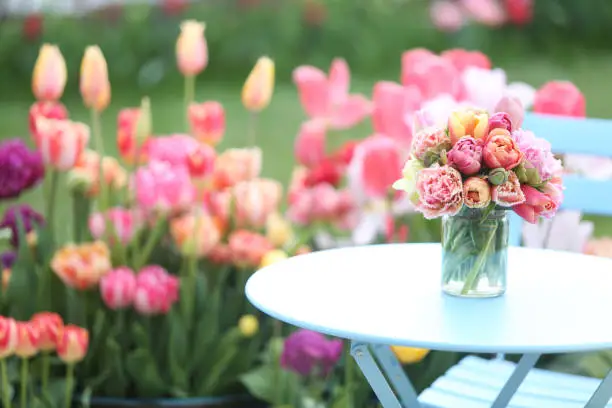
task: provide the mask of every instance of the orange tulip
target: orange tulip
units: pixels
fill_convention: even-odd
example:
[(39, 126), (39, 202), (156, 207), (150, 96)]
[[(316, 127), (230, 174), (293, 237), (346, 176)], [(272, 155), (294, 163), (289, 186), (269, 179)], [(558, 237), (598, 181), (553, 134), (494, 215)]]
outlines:
[(202, 214), (196, 215), (188, 214), (173, 220), (170, 227), (171, 235), (177, 246), (181, 252), (187, 255), (193, 254), (195, 246), (195, 254), (201, 257), (207, 255), (218, 243), (221, 237), (220, 232), (213, 218), (206, 214)]
[[(97, 152), (87, 149), (83, 151), (69, 175), (69, 179), (74, 180), (80, 180), (84, 185), (87, 196), (97, 196), (100, 185), (99, 179), (100, 173), (100, 156)], [(104, 184), (113, 190), (120, 190), (126, 186), (128, 177), (126, 171), (115, 158), (108, 156), (102, 157), (102, 172), (104, 180)]]
[(22, 358), (28, 358), (33, 356), (38, 353), (41, 336), (40, 330), (38, 325), (32, 322), (16, 322), (17, 330), (17, 343), (15, 349), (15, 354)]
[(251, 180), (259, 176), (261, 171), (262, 159), (262, 153), (261, 149), (257, 147), (251, 148), (234, 148), (226, 150), (218, 156), (215, 164), (214, 175), (215, 187), (221, 189), (235, 184), (241, 181)]
[(86, 243), (78, 245), (72, 244), (68, 244), (56, 252), (51, 261), (51, 268), (66, 285), (78, 289), (83, 290), (97, 285), (102, 276), (111, 271), (110, 250), (104, 242), (98, 241), (93, 243)]
[(242, 92), (242, 100), (243, 104), (249, 111), (258, 112), (266, 108), (269, 104), (273, 93), (275, 77), (275, 66), (273, 61), (267, 57), (260, 57), (256, 64), (246, 80)]
[(225, 112), (222, 104), (215, 101), (209, 101), (199, 104), (192, 103), (189, 107), (188, 112), (188, 118), (190, 123), (192, 135), (201, 142), (212, 145), (217, 145), (221, 140), (225, 132), (226, 125), (225, 116)]
[(110, 104), (111, 90), (108, 74), (107, 63), (102, 52), (98, 46), (87, 46), (81, 65), (80, 76), (80, 90), (85, 106), (98, 112), (102, 111)]
[(39, 349), (45, 351), (51, 351), (56, 349), (59, 335), (63, 327), (63, 320), (58, 314), (50, 312), (41, 312), (34, 315), (31, 320), (35, 324), (39, 327), (40, 333)]
[(61, 171), (66, 171), (74, 167), (79, 157), (84, 150), (88, 142), (90, 135), (89, 127), (82, 123), (74, 122), (67, 120), (49, 119), (41, 117), (36, 120), (37, 135), (35, 140), (40, 151), (45, 164)]
[(17, 328), (17, 324), (15, 320), (8, 317), (0, 316), (0, 359), (4, 358), (13, 354), (18, 340)]
[(61, 360), (68, 364), (78, 363), (84, 358), (87, 353), (89, 342), (89, 334), (86, 329), (73, 325), (68, 325), (63, 328), (58, 338), (57, 349), (57, 354)]
[(65, 61), (58, 47), (54, 45), (44, 44), (41, 48), (33, 71), (32, 86), (33, 92), (37, 100), (42, 101), (57, 101), (63, 94), (67, 79), (67, 70)]
[(264, 227), (269, 216), (277, 211), (282, 197), (282, 185), (278, 181), (270, 179), (256, 179), (248, 181), (243, 181), (236, 184), (233, 189), (235, 212), (237, 222), (240, 227), (254, 227), (259, 228)]
[(208, 63), (208, 53), (207, 44), (204, 36), (205, 24), (192, 20), (188, 20), (181, 23), (180, 29), (181, 31), (176, 44), (176, 50), (177, 64), (180, 72), (186, 76), (195, 76), (204, 70)]

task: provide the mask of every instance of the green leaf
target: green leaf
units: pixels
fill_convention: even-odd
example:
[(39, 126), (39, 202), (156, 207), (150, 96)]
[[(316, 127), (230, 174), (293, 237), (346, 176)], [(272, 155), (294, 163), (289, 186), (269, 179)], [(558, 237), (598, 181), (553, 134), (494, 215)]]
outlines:
[(132, 334), (135, 344), (143, 348), (149, 348), (150, 344), (147, 332), (143, 325), (135, 321), (132, 325)]
[(281, 384), (275, 384), (273, 380), (274, 378), (274, 369), (270, 366), (261, 366), (241, 376), (240, 379), (241, 383), (246, 387), (250, 394), (257, 398), (270, 404), (275, 404), (276, 388)]
[(129, 354), (126, 360), (126, 369), (135, 384), (139, 396), (144, 397), (158, 397), (164, 395), (168, 389), (167, 385), (162, 378), (156, 365), (154, 359), (149, 350), (141, 348), (138, 348)]
[(189, 354), (190, 347), (187, 338), (187, 331), (183, 320), (183, 316), (176, 312), (173, 312), (169, 320), (170, 326), (168, 353), (168, 364), (171, 380), (174, 387), (179, 390), (188, 390), (188, 380), (190, 375)]
[[(122, 355), (121, 354), (121, 349), (115, 338), (109, 336), (106, 340), (106, 345), (105, 349), (106, 353), (104, 362), (107, 366), (110, 373), (104, 384), (105, 394), (120, 397), (125, 395), (128, 387), (128, 379), (125, 372)], [(133, 378), (133, 373), (130, 372)]]

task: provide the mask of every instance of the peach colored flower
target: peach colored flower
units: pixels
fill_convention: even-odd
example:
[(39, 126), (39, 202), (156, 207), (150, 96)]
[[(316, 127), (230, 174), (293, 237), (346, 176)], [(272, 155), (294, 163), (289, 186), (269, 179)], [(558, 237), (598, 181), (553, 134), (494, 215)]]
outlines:
[(171, 221), (170, 230), (171, 235), (176, 245), (183, 254), (190, 255), (194, 253), (199, 257), (205, 256), (219, 243), (221, 236), (220, 232), (214, 219), (210, 215), (202, 213), (197, 215), (192, 214), (188, 214), (175, 218)]
[(555, 215), (562, 201), (563, 197), (561, 186), (550, 182), (543, 187), (542, 192), (528, 185), (522, 185), (521, 188), (527, 200), (523, 203), (512, 207), (514, 211), (526, 221), (533, 224), (537, 223), (540, 216), (550, 218)]
[(389, 81), (379, 81), (374, 86), (372, 100), (373, 105), (372, 120), (373, 128), (375, 133), (384, 135), (393, 139), (402, 146), (409, 147), (411, 143), (413, 132), (411, 125), (407, 119), (418, 110), (422, 102), (422, 98), (420, 90), (414, 86), (405, 86)]
[(100, 175), (100, 168), (102, 171), (103, 183), (113, 190), (119, 190), (125, 187), (127, 183), (128, 176), (126, 171), (114, 157), (108, 156), (103, 157), (101, 167), (100, 164), (100, 156), (95, 150), (85, 149), (70, 172), (70, 176), (79, 178), (79, 179), (88, 181), (86, 194), (90, 196), (95, 196), (99, 193), (100, 183), (99, 179)]
[(37, 145), (43, 158), (44, 163), (60, 171), (67, 171), (74, 167), (87, 144), (90, 136), (89, 127), (82, 123), (40, 117), (37, 121)]
[(350, 73), (349, 68), (345, 60), (337, 58), (332, 61), (328, 75), (316, 67), (304, 65), (297, 68), (293, 71), (293, 80), (297, 87), (301, 104), (307, 115), (311, 118), (324, 119), (328, 126), (334, 129), (348, 129), (362, 121), (371, 111), (370, 103), (365, 96), (358, 94), (349, 94), (350, 82)]
[(233, 186), (233, 203), (235, 211), (236, 223), (241, 227), (249, 227), (260, 228), (264, 226), (269, 215), (277, 211), (282, 197), (282, 186), (278, 181), (270, 179), (255, 179), (253, 180), (240, 182)]
[(108, 221), (114, 227), (114, 232), (122, 245), (127, 245), (132, 239), (136, 233), (143, 225), (143, 221), (140, 213), (131, 209), (116, 207), (108, 210), (105, 214), (98, 212), (91, 215), (88, 222), (90, 233), (94, 239), (103, 239), (106, 234), (106, 225)]
[(461, 96), (462, 90), (462, 84), (460, 74), (451, 61), (435, 54), (428, 50), (420, 48), (416, 48), (402, 53), (401, 82), (404, 86), (415, 86), (421, 93), (423, 100), (430, 100), (443, 94), (447, 94), (454, 98)]
[(49, 312), (41, 312), (34, 315), (31, 319), (32, 322), (40, 328), (40, 336), (39, 349), (45, 351), (51, 351), (56, 349), (59, 337), (64, 325), (62, 318), (57, 313)]
[(223, 138), (226, 128), (225, 111), (222, 104), (216, 101), (208, 101), (200, 104), (192, 103), (188, 109), (188, 118), (190, 123), (191, 133), (195, 138), (201, 142), (214, 146), (218, 144)]
[(486, 140), (483, 150), (483, 160), (486, 166), (491, 169), (502, 168), (509, 170), (518, 166), (524, 159), (524, 155), (519, 148), (509, 132), (504, 129), (497, 128), (492, 130)]
[(432, 152), (438, 154), (443, 150), (447, 151), (451, 149), (451, 140), (448, 135), (443, 129), (435, 127), (428, 127), (416, 133), (412, 145), (412, 153), (418, 160), (425, 160), (427, 153)]
[(43, 44), (41, 48), (33, 70), (32, 86), (33, 92), (37, 100), (42, 101), (55, 101), (61, 98), (67, 81), (67, 70), (65, 61), (58, 47), (54, 45), (47, 44)]
[(232, 260), (235, 265), (242, 268), (258, 268), (265, 254), (275, 248), (273, 246), (266, 237), (260, 234), (246, 230), (239, 229), (235, 231), (229, 236), (228, 243), (232, 256)]
[(37, 122), (39, 118), (56, 119), (63, 120), (68, 118), (68, 112), (65, 106), (60, 101), (37, 101), (30, 107), (29, 114), (29, 127), (30, 133), (34, 142), (38, 147), (40, 138), (37, 126)]
[(72, 364), (80, 362), (84, 358), (87, 353), (89, 342), (89, 332), (84, 328), (73, 325), (65, 325), (58, 339), (57, 350), (58, 357), (64, 362), (68, 364)]
[(39, 345), (41, 338), (41, 334), (39, 326), (37, 324), (30, 322), (17, 322), (17, 343), (15, 349), (15, 355), (21, 358), (29, 358), (37, 354), (39, 350)]
[(274, 61), (267, 57), (260, 57), (245, 82), (242, 92), (242, 102), (246, 109), (253, 112), (258, 112), (266, 108), (270, 103), (274, 89), (275, 73)]
[(494, 186), (492, 190), (492, 198), (495, 203), (501, 206), (508, 207), (517, 205), (525, 202), (525, 196), (523, 192), (517, 175), (511, 170), (508, 174), (508, 178), (506, 182), (500, 185)]
[(215, 165), (214, 176), (215, 186), (220, 189), (231, 186), (241, 181), (247, 181), (258, 177), (261, 171), (262, 159), (262, 150), (258, 147), (250, 148), (234, 148), (226, 150), (218, 156)]
[(110, 251), (106, 244), (100, 240), (92, 243), (85, 243), (77, 245), (73, 244), (68, 244), (57, 251), (54, 255), (51, 261), (51, 268), (66, 285), (81, 290), (87, 289), (97, 285), (101, 278), (111, 270)]
[(571, 82), (567, 81), (552, 81), (543, 85), (536, 93), (534, 102), (533, 111), (537, 113), (576, 117), (586, 117), (586, 103), (585, 98), (581, 91)]
[(491, 200), (491, 185), (485, 180), (479, 177), (471, 177), (463, 182), (463, 192), (465, 205), (470, 208), (483, 208), (488, 206)]
[(81, 65), (80, 76), (80, 89), (83, 100), (86, 107), (101, 112), (110, 104), (111, 88), (108, 76), (108, 72), (107, 63), (102, 52), (98, 46), (87, 46)]
[(205, 24), (192, 20), (188, 20), (181, 23), (180, 28), (180, 34), (177, 40), (176, 47), (176, 55), (178, 68), (182, 75), (187, 76), (193, 76), (197, 75), (205, 69), (208, 63), (208, 50), (206, 40), (204, 35), (205, 29)]
[(324, 160), (326, 156), (325, 146), (326, 142), (326, 125), (324, 121), (316, 119), (312, 119), (303, 123), (295, 140), (295, 144), (294, 151), (297, 162), (308, 167), (314, 167)]
[(487, 113), (475, 111), (470, 109), (466, 110), (452, 112), (449, 118), (448, 127), (451, 142), (453, 146), (461, 137), (467, 136), (471, 136), (477, 139), (485, 139), (489, 130), (489, 118)]
[(612, 238), (608, 237), (604, 237), (602, 238), (592, 239), (586, 243), (584, 250), (585, 254), (603, 257), (612, 258)]
[(431, 219), (446, 215), (454, 215), (458, 213), (462, 206), (464, 201), (463, 196), (463, 188), (461, 174), (455, 169), (449, 166), (426, 168), (420, 171), (417, 176), (416, 189), (419, 197), (415, 208), (422, 213), (426, 219)]
[(8, 317), (0, 316), (0, 358), (5, 358), (13, 354), (17, 345), (18, 341), (17, 322), (12, 318)]
[(208, 257), (212, 262), (216, 264), (223, 265), (230, 264), (232, 261), (232, 251), (229, 246), (230, 245), (224, 244), (218, 244), (212, 249), (208, 255)]
[(464, 136), (458, 140), (451, 150), (447, 154), (448, 164), (456, 168), (464, 175), (472, 175), (477, 173), (481, 170), (482, 152), (484, 142), (480, 139), (475, 139), (470, 136)]

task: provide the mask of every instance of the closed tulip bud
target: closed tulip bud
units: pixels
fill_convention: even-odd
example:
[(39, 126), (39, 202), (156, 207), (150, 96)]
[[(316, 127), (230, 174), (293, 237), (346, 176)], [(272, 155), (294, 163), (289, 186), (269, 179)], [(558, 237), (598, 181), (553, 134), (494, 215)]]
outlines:
[(210, 101), (199, 104), (193, 103), (188, 107), (188, 117), (190, 124), (192, 135), (201, 142), (211, 145), (217, 145), (223, 137), (226, 128), (225, 111), (221, 103), (214, 101)]
[(74, 122), (66, 120), (48, 119), (40, 117), (37, 121), (37, 127), (38, 137), (37, 144), (45, 164), (58, 170), (63, 171), (69, 170), (75, 166), (80, 155), (84, 151), (90, 136), (90, 132), (89, 127), (82, 123)]
[(181, 23), (180, 28), (181, 31), (176, 44), (176, 50), (177, 64), (180, 72), (185, 76), (195, 76), (204, 70), (208, 63), (208, 53), (207, 44), (204, 36), (205, 24), (192, 20), (188, 20)]
[(80, 90), (85, 106), (98, 112), (102, 111), (110, 104), (111, 90), (108, 74), (107, 63), (102, 52), (98, 46), (89, 46), (86, 50), (81, 64), (80, 77)]
[(242, 92), (242, 102), (246, 109), (253, 112), (259, 112), (268, 106), (270, 102), (273, 93), (275, 77), (275, 66), (273, 61), (267, 57), (260, 57), (256, 64), (246, 80)]
[(22, 358), (28, 358), (33, 356), (38, 353), (41, 336), (40, 330), (38, 325), (32, 322), (17, 322), (17, 343), (15, 349), (15, 354)]
[(0, 359), (9, 356), (13, 354), (18, 341), (17, 324), (15, 320), (8, 317), (0, 316)]
[(67, 325), (62, 330), (58, 340), (57, 349), (57, 353), (59, 357), (64, 363), (71, 364), (81, 362), (87, 353), (89, 342), (89, 334), (86, 329), (73, 325)]
[(243, 337), (249, 338), (254, 336), (258, 331), (259, 327), (259, 323), (256, 317), (252, 315), (244, 315), (239, 319), (238, 326), (239, 330)]
[(505, 169), (501, 168), (497, 168), (492, 170), (491, 170), (488, 177), (491, 184), (496, 185), (501, 185), (505, 183), (508, 179), (508, 173)]
[(146, 97), (142, 99), (142, 100), (138, 116), (136, 121), (134, 134), (137, 146), (142, 146), (146, 141), (152, 133), (152, 125), (150, 103), (150, 99)]
[(62, 319), (58, 314), (50, 312), (41, 312), (34, 315), (31, 320), (36, 325), (37, 325), (40, 331), (40, 336), (39, 349), (45, 351), (51, 351), (56, 349), (59, 336), (64, 325)]
[(67, 80), (67, 70), (65, 61), (58, 47), (54, 45), (44, 44), (41, 48), (33, 71), (32, 86), (33, 92), (37, 100), (42, 101), (56, 101), (62, 96)]

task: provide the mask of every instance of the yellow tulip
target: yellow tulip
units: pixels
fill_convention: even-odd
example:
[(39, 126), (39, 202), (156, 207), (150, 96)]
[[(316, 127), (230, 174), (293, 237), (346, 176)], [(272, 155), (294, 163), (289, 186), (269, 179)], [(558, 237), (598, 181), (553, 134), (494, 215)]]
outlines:
[(243, 316), (239, 319), (238, 326), (239, 330), (243, 337), (249, 338), (254, 336), (258, 332), (259, 326), (259, 322), (255, 316), (249, 314)]
[(107, 63), (101, 49), (97, 46), (87, 46), (81, 65), (80, 76), (80, 90), (85, 106), (98, 112), (102, 111), (110, 104), (111, 90), (108, 74), (108, 70)]
[(273, 93), (275, 77), (275, 66), (273, 61), (267, 57), (260, 57), (245, 82), (242, 92), (242, 100), (243, 104), (249, 111), (258, 112), (266, 108), (269, 104)]
[(431, 350), (425, 349), (408, 347), (396, 346), (391, 346), (392, 350), (398, 359), (402, 364), (414, 364), (419, 362), (423, 360), (428, 354)]
[(44, 44), (41, 48), (33, 71), (32, 86), (33, 92), (37, 100), (44, 101), (54, 101), (59, 99), (63, 94), (67, 79), (67, 70), (65, 61), (58, 47), (54, 45)]

